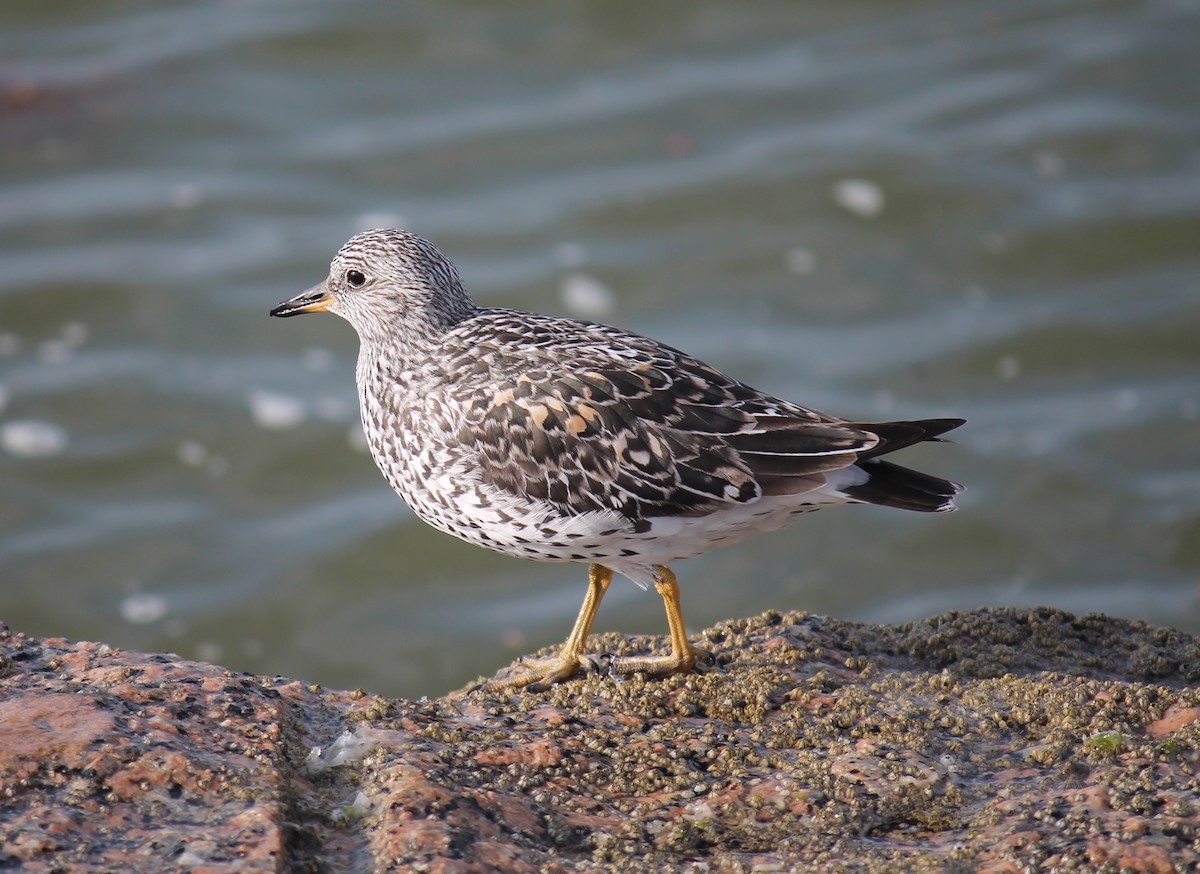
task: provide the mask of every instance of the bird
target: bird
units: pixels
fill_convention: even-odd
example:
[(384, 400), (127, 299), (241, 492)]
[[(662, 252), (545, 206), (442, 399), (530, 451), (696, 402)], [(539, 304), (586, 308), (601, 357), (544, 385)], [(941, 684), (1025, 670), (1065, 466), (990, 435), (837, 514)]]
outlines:
[[(587, 589), (573, 628), (555, 656), (528, 661), (510, 676), (482, 684), (492, 690), (541, 690), (602, 665), (612, 674), (662, 677), (703, 667), (705, 657), (686, 634), (679, 584), (669, 565), (786, 525), (800, 514), (837, 504), (872, 504), (923, 512), (949, 511), (962, 485), (886, 461), (883, 456), (917, 443), (934, 441), (966, 421), (957, 417), (868, 423), (844, 420), (761, 392), (678, 349), (637, 333), (599, 323), (475, 304), (452, 263), (436, 246), (411, 231), (377, 228), (354, 235), (334, 256), (327, 279), (269, 310), (275, 318), (327, 311), (348, 321), (359, 337), (356, 377), (362, 423), (373, 459), (390, 485), (425, 523), (460, 539), (513, 557), (587, 564)], [(668, 624), (670, 653), (605, 660), (587, 653), (586, 640), (615, 572), (661, 596)]]

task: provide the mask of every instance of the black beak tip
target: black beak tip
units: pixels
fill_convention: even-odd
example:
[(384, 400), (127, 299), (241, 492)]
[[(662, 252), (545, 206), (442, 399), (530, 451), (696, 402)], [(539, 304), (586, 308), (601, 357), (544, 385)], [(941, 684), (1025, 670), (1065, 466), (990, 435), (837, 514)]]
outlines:
[(303, 294), (284, 301), (278, 304), (269, 311), (269, 316), (280, 317), (289, 317), (307, 313), (324, 311), (332, 299), (323, 288), (311, 290)]

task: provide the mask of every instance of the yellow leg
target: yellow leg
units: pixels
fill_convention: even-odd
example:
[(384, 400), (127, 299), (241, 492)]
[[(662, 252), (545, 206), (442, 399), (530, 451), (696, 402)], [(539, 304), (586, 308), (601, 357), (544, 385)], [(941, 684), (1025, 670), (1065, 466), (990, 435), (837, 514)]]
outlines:
[(582, 667), (583, 661), (582, 657), (583, 649), (602, 600), (611, 582), (613, 573), (610, 569), (598, 564), (590, 564), (588, 574), (588, 588), (573, 628), (557, 656), (539, 661), (528, 670), (510, 678), (489, 682), (482, 687), (488, 690), (498, 690), (527, 687), (534, 691), (544, 690), (554, 684), (570, 678)]
[[(588, 589), (572, 630), (556, 656), (531, 663), (530, 669), (508, 678), (485, 683), (481, 688), (491, 691), (527, 688), (533, 691), (542, 691), (575, 675), (584, 665), (583, 650), (601, 602), (612, 580), (613, 572), (600, 564), (590, 564), (588, 576)], [(615, 659), (610, 670), (616, 674), (646, 673), (652, 676), (665, 676), (692, 670), (701, 656), (688, 642), (680, 601), (680, 590), (675, 576), (667, 567), (658, 567), (654, 585), (664, 603), (670, 634), (671, 654), (664, 656), (638, 656)]]
[(681, 607), (679, 587), (675, 575), (667, 567), (659, 567), (655, 581), (655, 589), (663, 599), (670, 633), (671, 654), (666, 656), (638, 656), (619, 659), (612, 666), (613, 673), (626, 674), (644, 672), (654, 676), (664, 676), (693, 670), (698, 660), (698, 654), (688, 641)]

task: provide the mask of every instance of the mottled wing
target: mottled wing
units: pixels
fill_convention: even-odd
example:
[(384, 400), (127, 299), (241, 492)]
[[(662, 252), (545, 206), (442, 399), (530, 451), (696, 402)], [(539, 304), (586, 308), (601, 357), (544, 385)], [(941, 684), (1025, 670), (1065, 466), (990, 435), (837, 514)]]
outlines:
[(876, 436), (831, 418), (764, 395), (679, 352), (647, 341), (629, 358), (637, 362), (625, 368), (620, 361), (595, 362), (555, 378), (536, 368), (525, 370), (492, 395), (475, 397), (458, 438), (463, 442), (474, 441), (482, 480), (513, 494), (546, 501), (565, 514), (611, 509), (633, 520), (665, 515), (704, 515), (719, 507), (752, 501), (766, 494), (800, 494), (823, 485), (823, 472), (854, 464), (858, 453), (876, 445)]

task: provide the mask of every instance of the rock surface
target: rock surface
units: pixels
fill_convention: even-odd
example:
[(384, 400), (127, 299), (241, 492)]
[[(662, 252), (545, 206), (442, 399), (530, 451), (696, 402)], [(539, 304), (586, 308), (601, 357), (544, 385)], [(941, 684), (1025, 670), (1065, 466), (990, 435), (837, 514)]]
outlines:
[[(1056, 610), (1002, 610), (954, 613), (899, 627), (862, 625), (796, 613), (722, 623), (699, 636), (716, 666), (704, 673), (655, 681), (586, 676), (542, 693), (461, 692), (433, 702), (392, 701), (360, 692), (333, 692), (282, 678), (254, 677), (170, 656), (126, 652), (96, 644), (32, 639), (0, 628), (0, 868), (25, 871), (428, 871), (435, 872), (632, 870), (637, 871), (1190, 871), (1200, 864), (1200, 643), (1183, 633), (1102, 616), (1074, 617)], [(593, 649), (624, 655), (662, 642), (606, 636), (593, 639)]]

